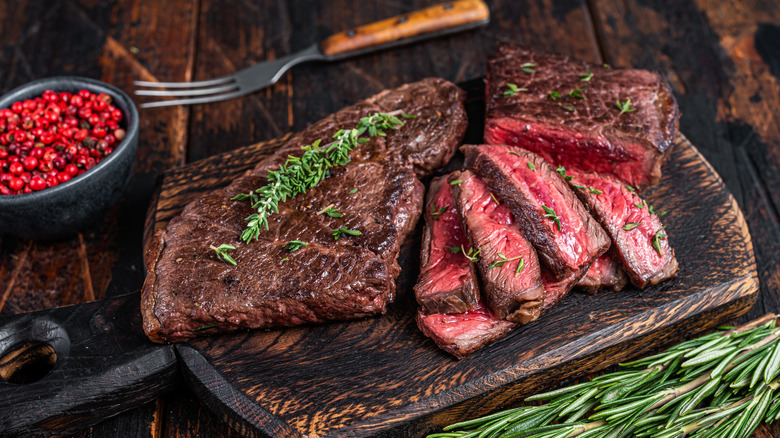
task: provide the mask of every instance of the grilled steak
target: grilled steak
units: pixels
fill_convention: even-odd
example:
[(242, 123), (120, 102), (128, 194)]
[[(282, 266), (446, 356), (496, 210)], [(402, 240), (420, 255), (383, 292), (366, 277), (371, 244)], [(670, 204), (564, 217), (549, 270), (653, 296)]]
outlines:
[(534, 245), (540, 258), (556, 281), (574, 277), (579, 278), (591, 263), (608, 249), (610, 240), (595, 220), (591, 217), (565, 182), (548, 163), (539, 156), (519, 148), (502, 145), (486, 145), (480, 146), (468, 145), (461, 148), (466, 155), (466, 165), (478, 175), (509, 208), (514, 216), (522, 225), (522, 230), (528, 240)]
[(678, 270), (678, 264), (674, 255), (674, 251), (669, 245), (663, 225), (657, 215), (651, 213), (648, 205), (633, 191), (614, 177), (592, 173), (567, 171), (573, 178), (570, 183), (586, 206), (599, 221), (610, 236), (617, 251), (623, 267), (633, 285), (641, 289), (675, 276)]
[(479, 251), (477, 263), (483, 284), (483, 296), (488, 307), (497, 317), (518, 323), (525, 324), (538, 318), (544, 295), (540, 277), (540, 268), (536, 252), (520, 230), (520, 225), (515, 220), (506, 205), (498, 204), (485, 183), (469, 171), (453, 173), (449, 179), (454, 188), (453, 194), (460, 217), (471, 243), (470, 251)]
[[(551, 163), (569, 168), (611, 174), (640, 189), (657, 183), (661, 175), (661, 166), (667, 156), (678, 126), (679, 114), (677, 104), (668, 84), (660, 74), (644, 70), (611, 68), (586, 63), (561, 55), (539, 52), (508, 44), (498, 46), (497, 54), (488, 61), (487, 75), (485, 143), (516, 145), (535, 152)], [(626, 112), (622, 112), (616, 101), (624, 104), (630, 99)], [(522, 90), (513, 93), (509, 83)]]
[(613, 254), (612, 251), (609, 251), (595, 260), (586, 273), (579, 281), (576, 286), (586, 292), (593, 294), (602, 289), (610, 289), (614, 291), (619, 291), (623, 289), (628, 282), (628, 278)]
[[(394, 297), (396, 276), (400, 270), (396, 261), (401, 243), (416, 224), (423, 202), (424, 188), (415, 175), (424, 176), (451, 158), (465, 131), (466, 123), (462, 91), (448, 81), (428, 79), (382, 93), (328, 117), (289, 139), (278, 151), (224, 189), (215, 190), (190, 203), (180, 215), (171, 220), (167, 229), (155, 234), (155, 243), (146, 254), (148, 273), (142, 292), (142, 312), (146, 334), (155, 342), (182, 341), (199, 334), (209, 334), (247, 328), (280, 327), (381, 314)], [(236, 238), (245, 227), (244, 218), (253, 212), (246, 201), (230, 201), (233, 196), (265, 185), (267, 170), (277, 168), (290, 155), (301, 156), (301, 147), (320, 139), (330, 139), (338, 129), (354, 127), (360, 118), (375, 112), (400, 110), (416, 116), (398, 130), (359, 146), (349, 164), (333, 170), (332, 175), (316, 187), (281, 204), (278, 213), (269, 217), (269, 229), (261, 231), (259, 240), (245, 245)], [(229, 254), (239, 263), (235, 266), (219, 260), (209, 246), (228, 242), (238, 247)], [(335, 241), (333, 231), (342, 227), (362, 232), (360, 236), (344, 235)], [(293, 253), (286, 245), (295, 239), (309, 244)], [(344, 216), (336, 217), (317, 213), (330, 205)]]
[(454, 204), (450, 186), (445, 177), (433, 178), (430, 186), (424, 211), (425, 221), (421, 253), (421, 273), (414, 288), (417, 300), (426, 313), (433, 314), (461, 313), (476, 307), (479, 300), (479, 292), (475, 268), (472, 262), (465, 257), (460, 248), (469, 248), (469, 242), (462, 228)]
[(542, 268), (542, 281), (545, 294), (545, 300), (541, 309), (543, 314), (564, 298), (568, 293), (577, 283), (584, 273), (584, 271), (575, 271), (569, 274), (564, 278), (556, 281), (549, 270)]
[(477, 307), (464, 313), (450, 314), (427, 314), (421, 309), (417, 315), (417, 325), (424, 334), (432, 339), (439, 347), (460, 359), (472, 353), (482, 347), (505, 336), (514, 328), (516, 324), (496, 317), (490, 310), (481, 303)]

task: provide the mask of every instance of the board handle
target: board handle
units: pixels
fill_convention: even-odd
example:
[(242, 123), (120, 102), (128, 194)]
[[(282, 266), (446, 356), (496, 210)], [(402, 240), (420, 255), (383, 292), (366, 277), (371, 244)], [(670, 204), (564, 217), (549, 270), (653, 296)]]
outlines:
[(153, 400), (176, 384), (178, 376), (177, 360), (172, 346), (154, 344), (148, 340), (141, 329), (139, 311), (140, 293), (134, 293), (114, 298), (9, 317), (0, 319), (0, 436), (26, 436), (71, 433), (102, 421), (106, 418)]
[(333, 57), (339, 57), (350, 56), (409, 43), (437, 36), (458, 32), (487, 24), (489, 20), (489, 10), (486, 4), (481, 0), (456, 0), (351, 29), (331, 36), (320, 42), (320, 49), (326, 55)]

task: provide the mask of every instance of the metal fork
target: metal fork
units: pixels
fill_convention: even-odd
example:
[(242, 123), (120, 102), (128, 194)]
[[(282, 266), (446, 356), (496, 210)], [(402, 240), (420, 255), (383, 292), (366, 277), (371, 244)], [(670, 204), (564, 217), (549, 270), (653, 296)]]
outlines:
[(483, 0), (457, 0), (366, 25), (330, 36), (321, 42), (296, 53), (274, 60), (259, 63), (228, 75), (208, 80), (189, 82), (164, 82), (134, 81), (136, 87), (163, 88), (154, 90), (148, 89), (136, 89), (135, 95), (148, 96), (180, 97), (178, 99), (141, 103), (141, 107), (146, 108), (214, 102), (239, 97), (272, 85), (288, 70), (298, 64), (311, 61), (335, 61), (372, 52), (479, 27), (489, 23), (489, 11)]

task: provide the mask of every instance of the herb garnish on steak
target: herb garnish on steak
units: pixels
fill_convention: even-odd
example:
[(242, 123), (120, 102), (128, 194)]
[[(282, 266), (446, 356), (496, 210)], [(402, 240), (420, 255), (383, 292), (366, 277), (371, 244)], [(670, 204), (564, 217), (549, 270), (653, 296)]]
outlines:
[(601, 224), (610, 236), (616, 249), (625, 272), (636, 287), (642, 288), (676, 276), (678, 265), (673, 250), (670, 246), (663, 225), (657, 215), (652, 213), (644, 200), (628, 187), (613, 177), (591, 173), (569, 171), (568, 174), (574, 178), (568, 183), (598, 188), (601, 193), (593, 194), (586, 190), (574, 187), (579, 197)]
[(470, 171), (452, 173), (449, 181), (460, 180), (460, 184), (454, 186), (453, 195), (462, 223), (467, 231), (472, 248), (479, 248), (479, 257), (477, 262), (483, 285), (483, 296), (487, 305), (497, 317), (518, 323), (525, 324), (538, 318), (544, 294), (541, 282), (539, 262), (535, 250), (521, 232), (520, 225), (513, 217), (506, 205), (497, 204), (486, 184)]
[[(677, 129), (679, 114), (678, 107), (667, 82), (660, 74), (644, 70), (611, 68), (585, 63), (566, 56), (536, 51), (510, 44), (499, 44), (496, 55), (489, 59), (487, 71), (485, 142), (492, 144), (508, 144), (522, 147), (540, 155), (550, 163), (568, 168), (611, 174), (639, 189), (654, 185), (661, 177), (661, 166), (667, 156)], [(530, 62), (535, 63), (534, 74), (529, 74), (523, 66)], [(506, 93), (513, 86), (524, 92)]]
[[(609, 248), (610, 242), (608, 237), (598, 224), (588, 213), (568, 186), (550, 165), (537, 155), (522, 149), (501, 145), (466, 145), (461, 148), (466, 155), (466, 166), (476, 173), (509, 208), (518, 221), (525, 236), (535, 247), (540, 259), (548, 269), (555, 280), (582, 276), (589, 265)], [(533, 164), (533, 170), (528, 166), (529, 162)]]
[(463, 230), (454, 204), (451, 187), (447, 182), (445, 177), (434, 178), (429, 187), (426, 205), (424, 210), (425, 224), (421, 252), (421, 271), (414, 289), (417, 300), (426, 313), (433, 314), (461, 313), (476, 307), (479, 300), (479, 290), (474, 265), (463, 252), (470, 244)]
[[(462, 90), (442, 79), (427, 79), (381, 93), (323, 119), (290, 138), (277, 151), (228, 186), (205, 194), (186, 206), (180, 215), (171, 220), (166, 230), (157, 231), (146, 256), (148, 273), (142, 292), (141, 307), (146, 334), (155, 342), (177, 342), (202, 334), (211, 334), (250, 328), (269, 328), (356, 318), (384, 313), (394, 298), (396, 276), (401, 271), (396, 260), (402, 242), (416, 224), (423, 204), (424, 188), (415, 176), (425, 176), (451, 159), (467, 128)], [(229, 199), (267, 184), (267, 172), (278, 168), (290, 155), (301, 156), (301, 147), (354, 125), (369, 114), (395, 110), (416, 115), (405, 122), (402, 132), (389, 130), (386, 137), (377, 136), (353, 151), (350, 164), (333, 168), (331, 177), (323, 179), (319, 185), (279, 205), (279, 213), (269, 217), (268, 226), (252, 244), (237, 242), (230, 254), (240, 263), (234, 267), (220, 260), (207, 247), (215, 242), (234, 242), (245, 226), (244, 218), (255, 212), (248, 203)], [(362, 235), (334, 240), (334, 229), (360, 230)], [(291, 253), (285, 246), (294, 239), (309, 244)], [(343, 217), (316, 213), (331, 204)], [(214, 326), (208, 330), (196, 331), (203, 326)]]

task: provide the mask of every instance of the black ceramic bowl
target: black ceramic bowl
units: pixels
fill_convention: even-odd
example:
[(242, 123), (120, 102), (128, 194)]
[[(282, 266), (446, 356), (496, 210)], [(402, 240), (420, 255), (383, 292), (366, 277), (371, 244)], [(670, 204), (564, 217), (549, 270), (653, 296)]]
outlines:
[(41, 240), (62, 238), (81, 230), (96, 220), (121, 197), (132, 175), (138, 141), (139, 122), (137, 108), (129, 97), (118, 88), (100, 81), (88, 78), (60, 76), (37, 80), (19, 87), (0, 97), (0, 109), (9, 108), (12, 103), (39, 96), (46, 90), (73, 92), (84, 89), (97, 93), (105, 93), (113, 97), (113, 104), (123, 112), (126, 135), (114, 151), (85, 173), (68, 181), (40, 191), (22, 195), (0, 195), (0, 233)]

